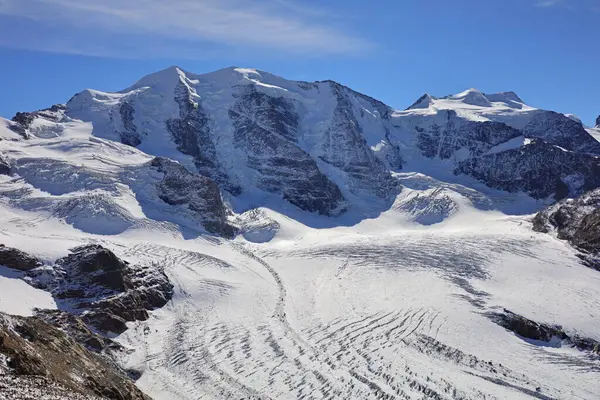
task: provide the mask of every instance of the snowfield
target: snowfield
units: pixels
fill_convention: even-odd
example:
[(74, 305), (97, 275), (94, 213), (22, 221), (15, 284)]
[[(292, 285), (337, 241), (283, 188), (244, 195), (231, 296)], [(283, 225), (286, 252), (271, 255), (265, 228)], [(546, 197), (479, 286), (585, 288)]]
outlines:
[[(69, 249), (85, 243), (100, 243), (131, 264), (160, 264), (175, 288), (173, 299), (165, 306), (152, 312), (148, 320), (129, 323), (129, 329), (114, 339), (125, 347), (116, 357), (121, 367), (141, 373), (137, 385), (154, 399), (575, 399), (600, 398), (600, 358), (589, 351), (578, 350), (557, 338), (547, 343), (524, 338), (494, 323), (489, 315), (506, 309), (539, 323), (561, 326), (565, 333), (600, 341), (600, 273), (581, 264), (576, 251), (563, 241), (531, 230), (531, 215), (548, 203), (548, 199), (536, 200), (521, 192), (510, 193), (490, 188), (468, 176), (452, 174), (451, 160), (427, 159), (412, 147), (410, 138), (403, 139), (404, 168), (392, 174), (402, 187), (384, 210), (365, 214), (373, 196), (342, 191), (352, 205), (344, 215), (328, 217), (304, 211), (273, 194), (253, 189), (238, 197), (223, 195), (233, 212), (226, 218), (241, 231), (232, 241), (207, 232), (195, 219), (192, 209), (162, 201), (155, 187), (163, 176), (148, 165), (154, 156), (168, 156), (177, 150), (171, 142), (149, 141), (137, 148), (122, 144), (112, 130), (101, 137), (92, 132), (113, 120), (86, 119), (84, 107), (80, 116), (59, 123), (39, 122), (31, 126), (28, 141), (9, 129), (9, 121), (0, 121), (0, 153), (10, 159), (12, 175), (0, 175), (0, 243), (31, 253), (48, 265), (67, 254)], [(471, 90), (445, 99), (424, 98), (410, 110), (396, 112), (398, 125), (420, 122), (434, 107), (449, 108), (458, 101), (470, 120), (501, 118), (514, 125), (524, 125), (522, 113), (536, 113), (513, 93), (487, 95)], [(28, 285), (17, 272), (0, 266), (0, 312), (30, 316), (34, 308), (57, 308), (50, 294)], [(145, 96), (145, 86), (164, 84), (160, 76), (153, 76), (118, 94), (84, 92), (85, 100), (100, 108), (114, 105), (127, 93)], [(245, 85), (248, 79), (267, 91), (292, 98), (297, 95), (275, 77), (260, 81), (255, 70), (242, 70)], [(484, 150), (490, 155), (528, 145), (525, 137), (519, 136)], [(221, 87), (203, 87), (197, 76), (186, 77), (217, 100)], [(316, 137), (306, 136), (301, 146), (314, 153)], [(369, 146), (378, 148), (383, 130), (366, 139)], [(179, 153), (176, 158), (184, 165), (194, 166), (190, 157)], [(155, 121), (148, 121), (148, 132), (153, 132)], [(306, 122), (318, 117), (307, 112)]]

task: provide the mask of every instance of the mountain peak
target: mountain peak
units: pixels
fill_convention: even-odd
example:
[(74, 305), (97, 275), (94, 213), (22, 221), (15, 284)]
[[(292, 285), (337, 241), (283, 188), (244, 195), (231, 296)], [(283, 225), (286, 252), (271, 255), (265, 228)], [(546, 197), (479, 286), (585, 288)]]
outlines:
[(484, 96), (491, 102), (498, 102), (506, 104), (514, 108), (521, 108), (525, 103), (516, 93), (512, 91), (502, 92), (487, 94)]
[(410, 106), (405, 110), (418, 109), (424, 109), (428, 108), (433, 104), (434, 100), (434, 99), (429, 93), (425, 93)]
[(454, 100), (458, 100), (466, 104), (483, 107), (490, 107), (492, 106), (490, 102), (486, 96), (479, 90), (474, 88), (470, 88), (460, 93), (454, 95), (448, 98)]
[(145, 87), (160, 88), (173, 87), (177, 84), (181, 77), (188, 77), (190, 74), (186, 72), (178, 66), (171, 66), (167, 68), (147, 75), (138, 80), (135, 84), (120, 92), (124, 93)]

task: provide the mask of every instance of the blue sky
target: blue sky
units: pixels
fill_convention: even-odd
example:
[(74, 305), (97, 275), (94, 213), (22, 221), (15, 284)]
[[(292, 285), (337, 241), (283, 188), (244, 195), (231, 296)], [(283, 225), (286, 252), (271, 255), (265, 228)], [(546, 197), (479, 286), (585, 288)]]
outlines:
[(425, 92), (440, 96), (475, 87), (485, 92), (514, 90), (530, 105), (578, 115), (589, 126), (600, 112), (600, 0), (431, 0), (425, 1), (301, 0), (0, 0), (0, 116), (11, 117), (17, 111), (32, 110), (67, 101), (73, 94), (86, 88), (110, 91), (123, 89), (144, 75), (174, 64), (193, 72), (201, 73), (232, 65), (262, 69), (290, 79), (311, 80), (332, 79), (379, 99), (396, 108), (405, 108)]

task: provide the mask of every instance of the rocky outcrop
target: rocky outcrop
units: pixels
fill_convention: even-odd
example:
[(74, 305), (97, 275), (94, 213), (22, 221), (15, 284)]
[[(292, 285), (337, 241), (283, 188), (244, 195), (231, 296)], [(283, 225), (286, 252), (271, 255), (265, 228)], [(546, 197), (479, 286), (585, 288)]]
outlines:
[(150, 165), (165, 175), (157, 185), (158, 197), (167, 204), (185, 207), (194, 213), (199, 221), (207, 231), (231, 238), (236, 233), (234, 228), (227, 220), (229, 212), (222, 199), (219, 187), (213, 180), (208, 177), (192, 173), (180, 164), (165, 158), (157, 157), (152, 160)]
[(596, 127), (599, 128), (600, 128), (600, 114), (596, 119), (595, 124), (596, 122)]
[(434, 124), (425, 128), (417, 126), (417, 144), (423, 155), (430, 158), (436, 157), (442, 159), (452, 158), (458, 150), (466, 149), (470, 157), (480, 156), (495, 146), (522, 135), (520, 131), (503, 123), (490, 121), (478, 122), (465, 119), (458, 116), (455, 110), (442, 110), (437, 114), (445, 120), (443, 124)]
[(120, 132), (121, 142), (131, 146), (138, 146), (142, 141), (141, 137), (134, 122), (134, 118), (135, 110), (129, 102), (125, 101), (121, 103), (119, 110), (122, 125), (124, 129)]
[(589, 338), (584, 338), (576, 334), (570, 336), (559, 326), (555, 325), (553, 326), (536, 322), (514, 313), (504, 308), (502, 312), (491, 312), (486, 315), (494, 322), (508, 330), (524, 338), (544, 342), (550, 342), (553, 340), (559, 340), (580, 350), (590, 351), (600, 355), (600, 342), (594, 340)]
[(596, 189), (586, 193), (575, 199), (566, 199), (539, 212), (533, 219), (533, 227), (535, 231), (547, 233), (555, 230), (558, 238), (569, 241), (572, 245), (584, 253), (582, 257), (588, 265), (600, 270), (600, 189)]
[[(145, 400), (149, 398), (140, 391), (124, 372), (106, 358), (92, 352), (72, 339), (67, 333), (35, 317), (19, 317), (9, 316), (0, 313), (0, 353), (7, 361), (5, 368), (10, 376), (16, 376), (21, 384), (28, 385), (28, 379), (44, 379), (51, 383), (66, 388), (75, 393), (71, 398), (77, 398), (77, 394), (122, 400)], [(5, 390), (0, 383), (0, 398)], [(19, 392), (26, 393), (31, 387)]]
[[(146, 266), (133, 266), (118, 258), (113, 252), (99, 245), (87, 245), (74, 248), (70, 255), (57, 261), (56, 265), (35, 269), (28, 272), (28, 281), (36, 287), (50, 291), (57, 300), (60, 307), (70, 310), (86, 324), (101, 332), (123, 333), (127, 328), (126, 322), (148, 319), (148, 311), (164, 306), (172, 297), (173, 289), (167, 277), (158, 265)], [(56, 321), (59, 316), (52, 316), (49, 320)]]
[(12, 168), (10, 163), (8, 159), (6, 159), (1, 153), (0, 156), (0, 175), (11, 175), (12, 171)]
[(337, 102), (329, 128), (325, 131), (321, 160), (345, 172), (351, 180), (350, 190), (356, 194), (361, 192), (372, 193), (381, 198), (388, 200), (398, 192), (399, 186), (381, 160), (377, 158), (366, 142), (361, 127), (354, 114), (354, 110), (350, 99), (342, 86), (334, 83), (329, 83)]
[(166, 125), (179, 151), (194, 158), (195, 165), (200, 175), (208, 176), (216, 182), (224, 189), (235, 195), (240, 195), (242, 190), (239, 185), (231, 183), (230, 179), (224, 171), (218, 160), (216, 149), (211, 137), (210, 119), (203, 109), (202, 104), (196, 101), (198, 96), (194, 97), (195, 91), (180, 80), (175, 89), (174, 99), (179, 108), (179, 118), (173, 118), (166, 121)]
[[(85, 293), (86, 297), (98, 296), (108, 292), (123, 292), (133, 287), (130, 276), (127, 275), (128, 264), (119, 258), (109, 250), (98, 245), (90, 245), (78, 247), (73, 249), (70, 255), (57, 261), (65, 272), (64, 278), (69, 286), (68, 292), (74, 291), (70, 286), (75, 283), (79, 283), (86, 288), (90, 288)], [(69, 295), (67, 291), (58, 293), (58, 297), (64, 297), (68, 299)]]
[(61, 120), (67, 107), (63, 104), (55, 104), (49, 108), (31, 112), (17, 112), (15, 116), (12, 118), (13, 124), (9, 126), (10, 129), (19, 134), (25, 138), (29, 138), (29, 130), (34, 120), (39, 117), (53, 122), (57, 122)]
[(340, 189), (321, 172), (312, 158), (296, 144), (298, 137), (298, 116), (291, 102), (283, 98), (272, 97), (258, 91), (252, 86), (247, 86), (238, 96), (235, 105), (228, 111), (235, 130), (234, 135), (235, 145), (247, 154), (247, 166), (257, 172), (258, 187), (269, 192), (279, 193), (287, 200), (301, 209), (325, 215), (336, 215), (343, 211), (344, 199)]
[(589, 134), (580, 122), (575, 121), (562, 114), (551, 111), (541, 111), (536, 114), (523, 130), (525, 137), (542, 139), (546, 142), (559, 146), (567, 150), (598, 155), (600, 154), (600, 143)]
[(465, 174), (470, 175), (483, 182), (490, 187), (510, 192), (524, 192), (537, 199), (547, 198), (552, 195), (557, 201), (570, 195), (578, 195), (585, 191), (600, 186), (600, 162), (598, 158), (585, 154), (568, 151), (541, 140), (532, 140), (530, 144), (521, 147), (469, 159), (459, 162), (455, 170), (456, 174)]
[(0, 244), (0, 265), (15, 269), (22, 271), (28, 271), (42, 265), (42, 262), (36, 258), (26, 253), (14, 248), (4, 246), (3, 244)]
[(44, 321), (54, 326), (59, 328), (68, 334), (75, 341), (89, 349), (96, 352), (102, 352), (108, 349), (119, 349), (122, 347), (109, 338), (96, 333), (80, 318), (71, 313), (60, 310), (37, 310), (35, 316)]

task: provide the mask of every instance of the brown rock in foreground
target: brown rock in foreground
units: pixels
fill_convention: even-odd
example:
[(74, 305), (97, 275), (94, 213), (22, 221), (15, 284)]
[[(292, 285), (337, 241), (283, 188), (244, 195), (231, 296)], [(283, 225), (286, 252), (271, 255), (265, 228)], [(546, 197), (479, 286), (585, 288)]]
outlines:
[[(45, 379), (51, 384), (45, 385), (48, 389), (55, 384), (73, 391), (76, 394), (68, 398), (84, 398), (88, 396), (121, 400), (149, 400), (148, 396), (144, 395), (126, 375), (116, 365), (106, 358), (90, 351), (70, 338), (66, 333), (35, 317), (19, 317), (0, 314), (0, 372), (4, 372), (6, 376), (16, 376), (25, 387), (30, 379), (33, 387), (36, 379)], [(3, 383), (8, 377), (0, 381), (0, 398), (12, 389)], [(32, 387), (27, 387), (22, 390), (23, 395), (32, 391)]]

